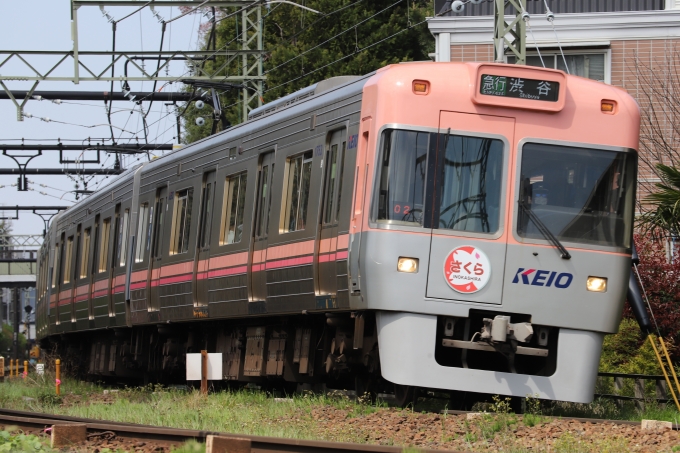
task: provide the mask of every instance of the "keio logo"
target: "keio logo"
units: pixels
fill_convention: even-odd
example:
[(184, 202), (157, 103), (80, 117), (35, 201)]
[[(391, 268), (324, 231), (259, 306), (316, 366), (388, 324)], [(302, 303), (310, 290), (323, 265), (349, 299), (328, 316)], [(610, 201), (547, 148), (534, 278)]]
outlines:
[(519, 268), (512, 282), (514, 284), (519, 284), (549, 287), (553, 286), (562, 289), (568, 288), (572, 282), (573, 278), (573, 274), (565, 272), (559, 274), (555, 271), (530, 269)]

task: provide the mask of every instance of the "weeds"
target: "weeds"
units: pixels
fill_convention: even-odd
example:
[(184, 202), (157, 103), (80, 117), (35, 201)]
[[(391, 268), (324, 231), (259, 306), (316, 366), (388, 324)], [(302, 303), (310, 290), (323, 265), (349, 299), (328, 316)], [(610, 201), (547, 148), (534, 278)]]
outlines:
[(6, 427), (5, 430), (0, 431), (0, 452), (21, 452), (30, 453), (51, 451), (40, 440), (37, 436), (25, 434), (15, 427)]

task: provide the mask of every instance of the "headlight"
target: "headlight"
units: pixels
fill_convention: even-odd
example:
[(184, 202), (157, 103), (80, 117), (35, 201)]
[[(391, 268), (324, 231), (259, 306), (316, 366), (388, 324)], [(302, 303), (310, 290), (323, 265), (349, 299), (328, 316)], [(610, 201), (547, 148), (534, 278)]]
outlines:
[(594, 277), (590, 276), (592, 277), (588, 277), (586, 285), (588, 291), (597, 292), (606, 292), (607, 286), (607, 278), (598, 277)]
[(414, 273), (418, 272), (418, 266), (419, 260), (416, 258), (409, 258), (399, 257), (397, 268), (399, 272)]

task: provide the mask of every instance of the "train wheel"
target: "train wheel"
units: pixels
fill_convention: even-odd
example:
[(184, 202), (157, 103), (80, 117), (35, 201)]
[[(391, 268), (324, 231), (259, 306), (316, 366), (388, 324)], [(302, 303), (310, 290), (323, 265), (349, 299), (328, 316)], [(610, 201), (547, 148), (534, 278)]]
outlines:
[(399, 407), (404, 408), (411, 404), (414, 408), (417, 400), (419, 391), (418, 387), (395, 384), (394, 385), (395, 404)]

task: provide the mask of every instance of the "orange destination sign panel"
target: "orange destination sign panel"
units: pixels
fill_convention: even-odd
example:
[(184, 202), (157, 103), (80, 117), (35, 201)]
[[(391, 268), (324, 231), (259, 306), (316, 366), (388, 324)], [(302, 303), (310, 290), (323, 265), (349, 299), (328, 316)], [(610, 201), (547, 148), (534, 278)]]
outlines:
[(553, 102), (557, 102), (559, 91), (559, 82), (551, 81), (483, 74), (481, 77), (480, 90), (480, 94), (484, 95), (535, 100)]

